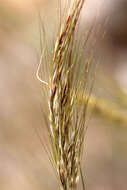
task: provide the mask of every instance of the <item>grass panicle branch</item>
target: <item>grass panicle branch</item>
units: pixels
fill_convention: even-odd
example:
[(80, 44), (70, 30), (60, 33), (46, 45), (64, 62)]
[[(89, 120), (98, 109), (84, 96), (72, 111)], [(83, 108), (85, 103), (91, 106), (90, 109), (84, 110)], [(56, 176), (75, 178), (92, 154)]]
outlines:
[[(97, 98), (98, 97), (91, 96), (90, 100), (89, 101), (89, 109), (92, 110), (92, 111), (94, 115), (99, 117), (104, 120), (104, 121), (109, 122), (115, 126), (120, 126), (127, 127), (127, 121), (126, 112), (122, 111), (114, 104), (112, 102)], [(77, 103), (82, 104), (84, 104), (85, 107), (86, 102), (86, 98), (80, 99), (80, 97), (78, 98), (79, 102)]]

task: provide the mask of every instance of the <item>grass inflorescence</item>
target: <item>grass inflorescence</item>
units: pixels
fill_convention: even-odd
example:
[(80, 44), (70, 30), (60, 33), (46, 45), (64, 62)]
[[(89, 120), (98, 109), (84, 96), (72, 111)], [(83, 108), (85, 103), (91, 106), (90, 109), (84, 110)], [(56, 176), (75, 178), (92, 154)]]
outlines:
[[(88, 39), (90, 30), (85, 40), (86, 41), (81, 42), (81, 39), (77, 39), (76, 34), (77, 28), (77, 24), (79, 21), (80, 14), (84, 4), (86, 0), (74, 0), (70, 6), (68, 4), (66, 12), (60, 22), (58, 29), (57, 39), (56, 40), (52, 52), (44, 48), (44, 54), (46, 63), (43, 66), (44, 71), (43, 72), (46, 76), (47, 81), (40, 80), (47, 86), (44, 89), (44, 93), (46, 93), (45, 99), (47, 99), (48, 107), (47, 111), (49, 114), (49, 121), (47, 125), (48, 132), (51, 146), (51, 158), (59, 183), (61, 190), (73, 190), (77, 188), (77, 182), (78, 182), (83, 152), (83, 146), (84, 138), (86, 130), (86, 113), (90, 96), (92, 85), (89, 81), (92, 81), (92, 77), (91, 73), (92, 63), (91, 65), (92, 56), (90, 55), (89, 59), (84, 57), (84, 48)], [(85, 104), (79, 105), (78, 104), (79, 97), (81, 99), (85, 99)]]

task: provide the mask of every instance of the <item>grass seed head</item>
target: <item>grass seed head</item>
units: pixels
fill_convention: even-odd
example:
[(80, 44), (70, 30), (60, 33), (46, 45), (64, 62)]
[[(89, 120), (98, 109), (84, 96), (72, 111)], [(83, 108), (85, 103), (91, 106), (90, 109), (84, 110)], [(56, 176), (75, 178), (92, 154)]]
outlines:
[(66, 190), (72, 190), (76, 189), (79, 176), (79, 172), (80, 164), (82, 156), (83, 145), (85, 130), (86, 116), (86, 112), (89, 98), (86, 95), (86, 102), (85, 106), (82, 105), (78, 106), (77, 101), (80, 90), (80, 98), (83, 98), (87, 90), (87, 82), (89, 78), (89, 71), (91, 66), (89, 61), (83, 59), (83, 50), (78, 51), (77, 42), (75, 36), (77, 23), (79, 19), (80, 13), (85, 2), (85, 0), (74, 0), (71, 7), (67, 11), (64, 21), (60, 22), (59, 30), (58, 34), (53, 51), (52, 58), (49, 64), (49, 80), (48, 85), (49, 99), (48, 103), (49, 107), (49, 130), (48, 128), (50, 138), (52, 155), (54, 164), (61, 189)]

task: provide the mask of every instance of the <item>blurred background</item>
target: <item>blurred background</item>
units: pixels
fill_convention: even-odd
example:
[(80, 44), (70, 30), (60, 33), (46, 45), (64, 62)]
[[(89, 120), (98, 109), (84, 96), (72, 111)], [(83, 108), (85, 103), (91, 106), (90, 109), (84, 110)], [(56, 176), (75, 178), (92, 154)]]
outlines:
[[(58, 5), (57, 0), (24, 0), (20, 1), (16, 0), (0, 0), (0, 190), (39, 190), (46, 189), (48, 190), (57, 188), (57, 181), (47, 156), (34, 129), (37, 127), (46, 144), (43, 114), (42, 109), (45, 109), (42, 104), (42, 94), (41, 85), (36, 78), (36, 72), (39, 61), (40, 52), (39, 27), (38, 10), (41, 10), (41, 16), (47, 30), (47, 34), (51, 37), (57, 24), (57, 17)], [(97, 36), (97, 45), (98, 49), (96, 58), (99, 58), (100, 65), (97, 71), (96, 78), (96, 83), (94, 89), (94, 93), (96, 97), (104, 101), (107, 110), (107, 115), (103, 114), (103, 108), (100, 112), (97, 110), (93, 113), (86, 136), (85, 145), (85, 153), (83, 161), (83, 171), (85, 176), (86, 190), (127, 190), (127, 118), (127, 62), (127, 0), (109, 0), (105, 1), (95, 0), (88, 0), (83, 10), (83, 18), (80, 26), (85, 30), (85, 26), (89, 26), (92, 22), (96, 14), (96, 9), (98, 9), (97, 23), (100, 32)], [(103, 25), (107, 18), (107, 23), (103, 28)], [(110, 118), (112, 111), (114, 119)], [(101, 38), (105, 33), (105, 38)]]

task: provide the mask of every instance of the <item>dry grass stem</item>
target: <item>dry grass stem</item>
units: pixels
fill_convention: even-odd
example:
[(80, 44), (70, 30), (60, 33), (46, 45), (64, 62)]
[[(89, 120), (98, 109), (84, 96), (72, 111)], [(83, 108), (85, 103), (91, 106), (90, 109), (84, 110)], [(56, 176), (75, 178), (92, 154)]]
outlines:
[[(89, 108), (92, 110), (93, 114), (99, 117), (107, 122), (109, 122), (114, 125), (118, 127), (119, 126), (123, 126), (127, 127), (127, 121), (126, 112), (119, 110), (114, 104), (109, 101), (103, 100), (103, 99), (101, 100), (93, 96), (92, 95), (89, 101)], [(79, 97), (79, 102), (77, 103), (82, 104), (83, 102), (85, 107), (86, 102), (86, 98), (80, 99)]]

